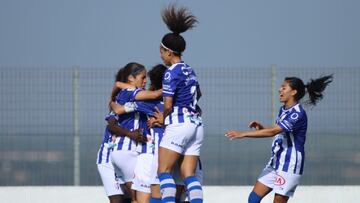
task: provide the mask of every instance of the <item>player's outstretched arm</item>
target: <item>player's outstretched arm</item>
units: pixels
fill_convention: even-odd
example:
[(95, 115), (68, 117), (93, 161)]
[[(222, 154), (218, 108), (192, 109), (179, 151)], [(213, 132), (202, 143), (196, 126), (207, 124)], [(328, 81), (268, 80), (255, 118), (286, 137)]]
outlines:
[(152, 100), (161, 98), (162, 94), (162, 89), (158, 89), (160, 90), (152, 91), (146, 90), (140, 91), (137, 95), (136, 93), (135, 99), (138, 100)]
[(116, 81), (114, 87), (118, 88), (119, 89), (129, 89), (134, 88), (136, 87), (127, 83), (117, 81), (117, 83)]
[(231, 140), (235, 139), (239, 139), (247, 137), (254, 138), (271, 137), (276, 135), (282, 132), (283, 131), (281, 127), (277, 125), (274, 125), (274, 126), (266, 128), (260, 129), (262, 130), (246, 131), (239, 131), (231, 130), (226, 132), (225, 135), (227, 137)]

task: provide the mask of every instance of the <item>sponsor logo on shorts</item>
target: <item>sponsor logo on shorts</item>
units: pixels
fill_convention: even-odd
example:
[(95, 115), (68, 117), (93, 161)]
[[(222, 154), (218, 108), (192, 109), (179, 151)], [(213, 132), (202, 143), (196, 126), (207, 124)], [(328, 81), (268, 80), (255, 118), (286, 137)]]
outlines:
[(150, 185), (142, 184), (140, 184), (140, 186), (146, 188), (150, 188)]
[(176, 143), (172, 141), (171, 140), (171, 144), (179, 147), (183, 148), (183, 145)]
[(274, 185), (279, 186), (284, 185), (286, 181), (285, 180), (282, 176), (278, 175), (276, 175)]

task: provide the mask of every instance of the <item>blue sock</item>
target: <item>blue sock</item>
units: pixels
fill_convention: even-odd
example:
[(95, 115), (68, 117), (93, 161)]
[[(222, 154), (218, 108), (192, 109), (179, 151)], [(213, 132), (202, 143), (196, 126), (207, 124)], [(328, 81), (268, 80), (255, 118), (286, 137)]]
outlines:
[(171, 175), (170, 173), (160, 173), (158, 177), (159, 177), (160, 182), (160, 186), (162, 197), (162, 203), (175, 203), (176, 190), (176, 186), (174, 180)]
[(203, 201), (203, 194), (202, 187), (200, 183), (196, 177), (197, 176), (189, 176), (184, 179), (184, 182), (189, 195), (190, 203), (202, 203)]
[(252, 191), (249, 196), (248, 199), (248, 203), (260, 203), (260, 202), (262, 198), (263, 197), (261, 197), (254, 192)]
[(159, 198), (151, 197), (150, 199), (150, 203), (162, 203), (161, 198)]

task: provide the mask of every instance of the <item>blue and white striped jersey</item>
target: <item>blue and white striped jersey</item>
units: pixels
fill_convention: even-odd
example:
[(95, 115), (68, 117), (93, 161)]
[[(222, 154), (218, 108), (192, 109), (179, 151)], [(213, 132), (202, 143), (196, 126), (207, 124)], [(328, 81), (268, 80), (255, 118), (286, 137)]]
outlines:
[(164, 75), (163, 82), (163, 97), (173, 97), (173, 110), (171, 114), (165, 118), (165, 125), (179, 123), (192, 123), (201, 124), (201, 118), (196, 111), (197, 97), (197, 90), (199, 86), (196, 75), (193, 69), (188, 65), (182, 62), (171, 65), (167, 70)]
[[(97, 159), (97, 164), (109, 163), (110, 160), (109, 159), (111, 151), (113, 151), (113, 147), (115, 146), (115, 143), (112, 142), (112, 135), (109, 131), (107, 127), (106, 127), (103, 138), (102, 143), (98, 152)], [(105, 120), (107, 121), (111, 118), (116, 118), (114, 119), (118, 120), (118, 116), (113, 112), (111, 112), (106, 115)]]
[[(137, 151), (140, 153), (157, 153), (158, 147), (163, 136), (164, 132), (164, 128), (158, 127), (150, 128), (150, 130), (147, 126), (147, 124), (145, 121), (145, 126), (143, 126), (144, 132), (144, 134), (152, 140), (147, 143), (143, 143), (138, 145)], [(139, 101), (135, 102), (135, 110), (148, 116), (152, 116), (154, 115), (155, 107), (156, 107), (161, 111), (163, 111), (163, 102), (158, 100), (151, 100), (149, 101)]]
[(283, 129), (282, 133), (275, 136), (273, 141), (272, 148), (272, 156), (268, 164), (277, 170), (297, 174), (303, 174), (305, 155), (304, 147), (306, 138), (307, 124), (307, 116), (305, 111), (300, 104), (297, 104), (292, 107), (288, 109), (281, 108), (277, 119), (275, 123)]
[[(118, 116), (118, 125), (119, 125), (131, 131), (138, 129), (139, 129), (139, 123), (140, 119), (147, 119), (145, 118), (141, 118), (141, 115), (137, 112), (133, 112), (125, 114), (119, 115)], [(134, 102), (136, 96), (139, 91), (140, 93), (141, 89), (139, 88), (136, 88), (132, 89), (122, 89), (118, 94), (116, 98), (116, 102), (121, 105), (123, 105), (127, 102)], [(124, 136), (120, 136), (118, 137), (117, 137), (115, 142), (117, 146), (113, 149), (116, 150), (122, 150), (135, 151), (136, 149), (136, 142), (129, 138), (129, 137)]]

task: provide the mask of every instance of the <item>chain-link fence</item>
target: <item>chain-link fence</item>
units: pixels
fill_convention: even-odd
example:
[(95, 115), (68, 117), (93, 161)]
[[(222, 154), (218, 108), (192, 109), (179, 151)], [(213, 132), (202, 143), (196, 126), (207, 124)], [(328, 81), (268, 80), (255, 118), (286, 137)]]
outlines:
[[(203, 110), (203, 118), (205, 125), (205, 139), (201, 157), (204, 169), (204, 185), (252, 185), (270, 157), (271, 138), (257, 139), (246, 139), (231, 141), (224, 137), (224, 131), (232, 129), (246, 129), (250, 120), (258, 120), (267, 125), (272, 124), (281, 104), (278, 99), (278, 89), (285, 76), (296, 76), (302, 78), (304, 82), (322, 75), (334, 73), (334, 82), (326, 89), (324, 98), (316, 107), (306, 107), (309, 123), (307, 135), (305, 173), (301, 183), (307, 185), (347, 185), (360, 184), (360, 113), (360, 79), (360, 69), (344, 67), (278, 67), (273, 65), (268, 67), (207, 68), (195, 67), (203, 94), (199, 103)], [(0, 185), (101, 185), (96, 166), (96, 154), (101, 142), (106, 123), (104, 117), (107, 112), (107, 104), (117, 68), (17, 68), (1, 67), (0, 72)]]

